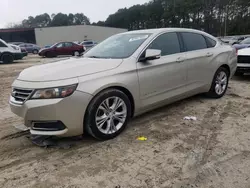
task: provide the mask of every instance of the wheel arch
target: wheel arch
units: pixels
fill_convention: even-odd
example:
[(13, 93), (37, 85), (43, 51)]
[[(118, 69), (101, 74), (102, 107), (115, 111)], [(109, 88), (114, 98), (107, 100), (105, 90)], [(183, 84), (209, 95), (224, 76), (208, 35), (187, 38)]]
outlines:
[[(131, 107), (131, 117), (135, 116), (134, 115), (135, 109), (135, 101), (131, 91), (125, 87), (120, 85), (108, 85), (110, 86), (103, 87), (98, 90), (93, 94), (93, 98), (90, 100), (88, 105), (87, 108), (88, 109), (90, 104), (91, 104), (92, 101), (97, 95), (106, 90), (112, 89), (116, 89), (122, 91), (129, 99)], [(85, 118), (86, 113), (85, 111), (84, 120)]]
[(1, 60), (2, 56), (8, 54), (6, 55), (11, 55), (14, 59), (14, 55), (10, 52), (3, 52), (0, 54), (0, 58)]
[(219, 67), (222, 67), (228, 70), (229, 74), (229, 79), (231, 75), (231, 71), (229, 65), (225, 64), (224, 64)]

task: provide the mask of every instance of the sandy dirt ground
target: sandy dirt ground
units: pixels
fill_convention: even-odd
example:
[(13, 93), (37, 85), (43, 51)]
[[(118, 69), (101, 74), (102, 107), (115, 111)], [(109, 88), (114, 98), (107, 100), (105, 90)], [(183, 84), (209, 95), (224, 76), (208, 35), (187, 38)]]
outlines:
[[(226, 96), (218, 100), (211, 100), (199, 95), (173, 104), (134, 119), (119, 137), (109, 141), (99, 142), (87, 136), (75, 141), (74, 145), (68, 149), (56, 147), (50, 148), (44, 148), (36, 146), (28, 139), (26, 134), (15, 129), (13, 125), (21, 124), (22, 120), (10, 112), (8, 101), (11, 88), (11, 84), (20, 71), (30, 66), (55, 60), (53, 59), (43, 59), (32, 56), (19, 62), (8, 65), (0, 65), (0, 84), (1, 88), (0, 97), (0, 187), (13, 188), (50, 188), (54, 187), (61, 188), (107, 188), (203, 188), (250, 188), (250, 76), (232, 79)], [(196, 116), (198, 121), (186, 121), (182, 119), (186, 116)], [(146, 136), (148, 141), (136, 141), (137, 136)]]

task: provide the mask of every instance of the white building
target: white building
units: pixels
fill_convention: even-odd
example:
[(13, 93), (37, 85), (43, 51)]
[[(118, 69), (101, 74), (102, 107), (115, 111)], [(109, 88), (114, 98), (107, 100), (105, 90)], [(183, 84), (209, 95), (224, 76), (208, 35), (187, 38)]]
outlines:
[(116, 34), (128, 31), (125, 29), (106, 27), (87, 25), (77, 25), (75, 26), (69, 26), (51, 27), (39, 28), (35, 28), (35, 34), (36, 44), (40, 46), (51, 45), (57, 42), (66, 41), (75, 41), (92, 40), (98, 42), (99, 42), (115, 34)]

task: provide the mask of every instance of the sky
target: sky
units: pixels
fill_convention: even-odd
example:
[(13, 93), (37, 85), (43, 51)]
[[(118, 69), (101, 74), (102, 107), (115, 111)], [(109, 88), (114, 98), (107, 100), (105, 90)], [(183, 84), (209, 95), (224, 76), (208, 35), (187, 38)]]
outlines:
[(129, 7), (136, 4), (142, 4), (150, 0), (1, 0), (0, 22), (0, 28), (4, 28), (10, 23), (20, 23), (24, 19), (25, 19), (29, 16), (35, 16), (40, 14), (47, 13), (50, 15), (53, 13), (59, 13), (59, 12), (68, 14), (69, 13), (84, 13), (88, 17), (89, 17), (91, 22), (96, 22), (100, 20), (103, 21), (111, 14), (115, 13), (118, 9), (122, 8)]

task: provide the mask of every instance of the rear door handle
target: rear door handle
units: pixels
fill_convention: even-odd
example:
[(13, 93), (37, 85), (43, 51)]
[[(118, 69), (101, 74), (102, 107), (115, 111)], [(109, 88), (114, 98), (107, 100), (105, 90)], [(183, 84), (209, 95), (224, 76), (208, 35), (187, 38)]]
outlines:
[(178, 57), (176, 60), (176, 62), (179, 62), (180, 63), (184, 61), (186, 59), (182, 57)]
[(213, 53), (208, 52), (206, 55), (208, 57), (214, 56), (213, 55)]

